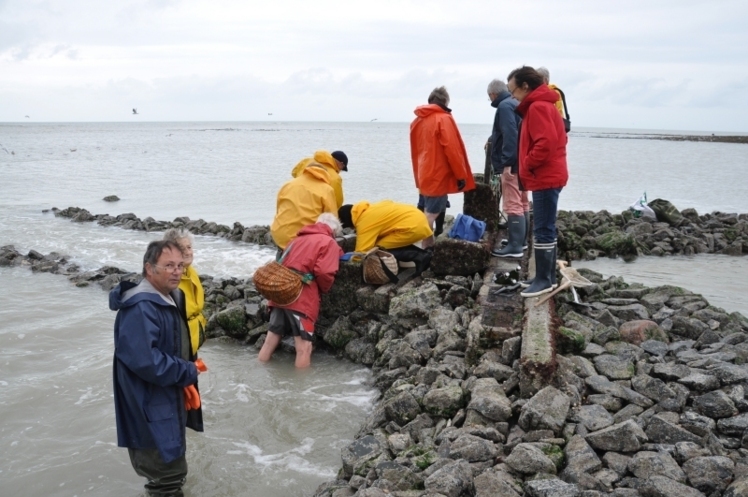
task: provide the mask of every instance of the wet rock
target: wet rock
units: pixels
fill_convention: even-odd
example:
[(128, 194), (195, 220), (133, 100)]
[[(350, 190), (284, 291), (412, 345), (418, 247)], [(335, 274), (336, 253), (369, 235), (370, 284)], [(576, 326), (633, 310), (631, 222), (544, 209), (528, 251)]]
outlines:
[(493, 461), (500, 453), (500, 449), (493, 442), (474, 435), (464, 434), (459, 437), (450, 444), (450, 457), (454, 459), (464, 459), (471, 463), (485, 461)]
[(639, 478), (643, 479), (647, 479), (655, 475), (661, 475), (682, 483), (686, 483), (686, 476), (677, 463), (667, 452), (658, 452), (642, 451), (635, 454), (630, 461), (628, 467), (629, 471)]
[(656, 475), (647, 479), (643, 486), (638, 490), (643, 497), (705, 497), (702, 492), (671, 479), (663, 476)]
[(688, 460), (683, 464), (683, 470), (687, 476), (689, 482), (692, 486), (708, 495), (714, 492), (720, 492), (726, 489), (732, 481), (735, 464), (732, 460), (726, 457), (712, 456), (708, 457), (695, 457)]
[(439, 290), (435, 284), (428, 283), (424, 285), (405, 292), (392, 298), (390, 303), (389, 316), (395, 320), (400, 326), (411, 329), (427, 322), (430, 312), (435, 309), (440, 307), (441, 301)]
[(361, 476), (366, 476), (369, 470), (373, 468), (373, 462), (382, 452), (382, 448), (378, 440), (374, 436), (368, 435), (354, 441), (341, 451), (344, 475), (348, 478), (355, 474)]
[(479, 378), (475, 382), (471, 390), (471, 400), (466, 409), (478, 412), (482, 416), (494, 422), (500, 422), (508, 420), (512, 415), (511, 402), (506, 396), (496, 380), (493, 378)]
[(461, 408), (465, 406), (465, 400), (463, 390), (458, 386), (453, 385), (444, 387), (432, 389), (423, 397), (423, 407), (430, 415), (447, 418), (451, 418)]
[(116, 195), (108, 195), (110, 196), (105, 196), (103, 199), (103, 201), (108, 202), (115, 202), (120, 200), (120, 198)]
[(525, 487), (527, 494), (531, 497), (581, 497), (581, 491), (576, 485), (567, 483), (559, 479), (541, 479), (526, 482)]
[(748, 413), (744, 413), (739, 415), (728, 418), (724, 418), (717, 421), (717, 427), (720, 433), (733, 436), (741, 436), (748, 428)]
[(697, 436), (702, 437), (714, 431), (718, 424), (711, 418), (697, 413), (693, 411), (687, 411), (680, 415), (680, 425), (684, 428)]
[(243, 307), (239, 306), (233, 306), (217, 313), (216, 318), (217, 323), (226, 333), (228, 335), (235, 338), (244, 338), (247, 331), (245, 327), (246, 321), (246, 316)]
[(355, 338), (358, 338), (358, 335), (353, 328), (349, 319), (347, 316), (340, 316), (325, 332), (323, 338), (324, 342), (336, 349), (344, 349), (348, 343)]
[(387, 314), (389, 310), (389, 306), (391, 297), (394, 293), (396, 287), (392, 284), (377, 286), (366, 285), (358, 289), (356, 293), (356, 300), (361, 308), (368, 312), (380, 314)]
[(542, 389), (536, 394), (522, 407), (518, 423), (521, 428), (526, 431), (537, 429), (547, 429), (551, 430), (555, 433), (560, 433), (563, 427), (570, 408), (570, 401), (569, 397), (559, 390), (551, 386)]
[(585, 438), (588, 444), (595, 449), (607, 451), (626, 452), (631, 452), (638, 451), (641, 447), (642, 443), (647, 441), (648, 437), (638, 424), (631, 420), (629, 420), (589, 434)]
[[(417, 488), (422, 482), (421, 478), (414, 473), (411, 469), (393, 461), (382, 461), (376, 465), (375, 469), (377, 477), (382, 480), (386, 480), (392, 483), (392, 489), (395, 490), (405, 491)], [(383, 494), (388, 496), (388, 493)]]
[(615, 356), (607, 354), (602, 354), (594, 358), (593, 361), (598, 372), (602, 375), (614, 380), (618, 380), (629, 379), (633, 377), (635, 373), (635, 368), (633, 363), (631, 360), (624, 357)]
[(648, 340), (656, 340), (662, 342), (668, 342), (667, 334), (662, 330), (656, 322), (649, 320), (635, 320), (625, 322), (620, 326), (619, 331), (622, 340), (638, 346)]
[(475, 497), (519, 497), (523, 494), (522, 486), (510, 475), (503, 471), (497, 471), (492, 469), (486, 471), (475, 477), (474, 481), (475, 491)]
[(505, 458), (504, 462), (511, 468), (518, 473), (529, 474), (541, 473), (556, 474), (556, 467), (552, 460), (536, 445), (529, 443), (521, 443), (512, 449), (510, 455)]
[(673, 326), (670, 332), (689, 339), (698, 339), (701, 334), (709, 329), (708, 325), (697, 319), (693, 318), (675, 315), (671, 318)]
[(433, 257), (431, 263), (431, 270), (437, 275), (448, 275), (471, 276), (477, 273), (482, 273), (489, 263), (491, 249), (488, 244), (476, 243), (461, 240), (446, 238), (441, 238), (436, 241)]
[(693, 390), (701, 392), (715, 389), (719, 387), (720, 385), (719, 381), (716, 376), (694, 372), (691, 372), (690, 374), (679, 379), (678, 382)]
[(628, 304), (630, 305), (616, 306), (610, 306), (606, 309), (618, 318), (625, 321), (648, 320), (650, 316), (646, 307), (640, 304)]
[(422, 411), (419, 404), (410, 392), (405, 391), (388, 400), (384, 405), (388, 418), (394, 421), (401, 426), (406, 424), (416, 418), (416, 416)]
[(470, 495), (474, 489), (473, 482), (473, 476), (470, 464), (463, 460), (459, 460), (444, 466), (426, 478), (424, 485), (426, 491), (431, 493), (443, 495), (447, 497), (460, 497)]
[(614, 424), (613, 418), (603, 406), (599, 405), (585, 405), (572, 409), (571, 420), (577, 423), (583, 424), (588, 431), (593, 432), (605, 428)]
[(694, 398), (693, 403), (694, 409), (701, 414), (715, 419), (731, 417), (739, 413), (731, 399), (727, 395), (726, 393), (720, 390), (716, 390)]
[(646, 434), (650, 441), (654, 443), (669, 444), (674, 444), (678, 442), (688, 442), (701, 443), (701, 438), (674, 423), (670, 422), (661, 415), (655, 415), (650, 419), (646, 429)]

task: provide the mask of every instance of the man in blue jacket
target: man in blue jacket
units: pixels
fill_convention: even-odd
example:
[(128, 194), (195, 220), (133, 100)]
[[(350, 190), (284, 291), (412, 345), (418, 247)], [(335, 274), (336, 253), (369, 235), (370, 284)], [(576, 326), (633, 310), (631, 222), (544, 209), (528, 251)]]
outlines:
[[(191, 356), (190, 338), (184, 307), (184, 296), (178, 287), (184, 266), (180, 248), (171, 241), (158, 241), (150, 243), (144, 256), (143, 279), (139, 284), (124, 281), (110, 293), (110, 309), (118, 311), (114, 326), (114, 354), (113, 375), (115, 410), (119, 446), (128, 448), (130, 459), (135, 472), (148, 480), (145, 487), (149, 496), (180, 496), (187, 473), (185, 426), (202, 432), (202, 421), (196, 389), (198, 369)], [(186, 401), (193, 401), (192, 393), (197, 397), (197, 409), (187, 410)]]
[(515, 111), (518, 101), (512, 97), (507, 89), (507, 84), (498, 79), (494, 79), (488, 86), (487, 91), (492, 106), (496, 108), (491, 138), (491, 161), (494, 173), (501, 176), (502, 198), (502, 206), (507, 215), (508, 225), (508, 244), (504, 247), (498, 246), (492, 251), (492, 255), (502, 257), (522, 258), (529, 221), (529, 205), (527, 193), (519, 189), (517, 149), (518, 151), (518, 134), (521, 118)]

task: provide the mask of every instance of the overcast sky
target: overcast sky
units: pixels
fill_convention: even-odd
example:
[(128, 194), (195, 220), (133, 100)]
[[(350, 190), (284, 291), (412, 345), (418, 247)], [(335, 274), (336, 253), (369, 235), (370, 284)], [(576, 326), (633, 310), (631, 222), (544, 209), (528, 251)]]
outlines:
[(565, 91), (574, 126), (748, 132), (748, 0), (494, 0), (486, 1), (334, 0), (134, 0), (109, 2), (98, 0), (0, 0), (0, 121), (181, 121), (185, 120), (382, 121), (410, 122), (415, 105), (423, 104), (434, 86), (446, 85), (457, 123), (487, 123), (493, 118), (485, 90), (489, 81), (523, 64), (549, 67), (552, 80)]

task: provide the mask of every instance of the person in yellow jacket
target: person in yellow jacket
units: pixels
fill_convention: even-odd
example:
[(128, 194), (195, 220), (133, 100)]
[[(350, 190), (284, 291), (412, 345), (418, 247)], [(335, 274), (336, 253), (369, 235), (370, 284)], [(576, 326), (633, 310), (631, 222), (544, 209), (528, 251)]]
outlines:
[(271, 227), (271, 235), (277, 246), (281, 249), (285, 249), (289, 242), (293, 240), (301, 228), (316, 223), (319, 216), (324, 212), (337, 213), (337, 207), (335, 196), (327, 168), (317, 162), (311, 162), (293, 179), (285, 183), (278, 192), (276, 214)]
[(180, 248), (182, 252), (184, 268), (178, 288), (183, 291), (185, 298), (186, 310), (190, 335), (191, 353), (196, 354), (199, 348), (205, 342), (205, 330), (207, 321), (202, 312), (205, 304), (204, 290), (198, 274), (192, 265), (194, 256), (193, 247), (194, 237), (188, 230), (177, 228), (171, 228), (165, 232), (164, 239), (176, 243)]
[(377, 246), (386, 250), (401, 248), (432, 237), (433, 233), (425, 214), (416, 207), (408, 204), (397, 203), (390, 200), (385, 200), (372, 204), (365, 200), (354, 205), (349, 204), (341, 207), (337, 213), (343, 227), (355, 228), (357, 236), (355, 252), (365, 252)]
[(298, 162), (292, 171), (292, 177), (296, 178), (308, 166), (314, 162), (323, 166), (329, 175), (331, 185), (335, 193), (336, 209), (340, 208), (343, 204), (344, 198), (342, 184), (342, 179), (339, 173), (341, 171), (348, 171), (348, 159), (346, 154), (341, 151), (335, 151), (331, 153), (323, 150), (319, 150), (311, 157), (305, 158)]
[(558, 86), (549, 82), (550, 78), (548, 69), (544, 67), (540, 67), (535, 70), (543, 77), (544, 82), (551, 90), (555, 91), (559, 95), (559, 99), (554, 104), (556, 108), (559, 112), (562, 118), (567, 118), (566, 111), (564, 107), (563, 99), (561, 97), (561, 91)]

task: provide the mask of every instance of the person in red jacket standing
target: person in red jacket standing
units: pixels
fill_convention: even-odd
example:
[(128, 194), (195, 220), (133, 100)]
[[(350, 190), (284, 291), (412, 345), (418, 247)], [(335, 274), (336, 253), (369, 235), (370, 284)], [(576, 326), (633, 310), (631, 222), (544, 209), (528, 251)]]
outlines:
[(286, 249), (288, 252), (282, 264), (301, 273), (311, 273), (314, 278), (309, 284), (305, 284), (298, 299), (288, 306), (281, 306), (271, 301), (267, 304), (271, 311), (267, 336), (259, 354), (259, 361), (268, 362), (284, 335), (293, 335), (296, 352), (295, 367), (304, 369), (310, 365), (315, 323), (319, 314), (321, 293), (327, 293), (333, 285), (335, 276), (339, 268), (339, 259), (344, 253), (333, 237), (341, 233), (341, 226), (336, 216), (330, 213), (322, 213), (315, 224), (303, 227)]
[(525, 190), (532, 191), (534, 219), (533, 231), (536, 274), (528, 288), (520, 294), (524, 297), (533, 297), (552, 291), (555, 272), (556, 246), (556, 217), (559, 196), (568, 179), (566, 145), (568, 140), (563, 121), (555, 105), (560, 96), (543, 82), (543, 77), (532, 67), (524, 66), (511, 72), (508, 77), (508, 89), (513, 97), (520, 102), (516, 110), (523, 118), (519, 135), (518, 158), (520, 183)]
[(430, 228), (434, 230), (434, 221), (446, 207), (449, 194), (469, 191), (476, 188), (464, 144), (454, 119), (448, 106), (450, 100), (446, 89), (442, 86), (433, 90), (428, 99), (428, 104), (417, 107), (414, 112), (417, 117), (411, 124), (410, 133), (411, 156), (415, 182), (420, 194), (424, 196), (424, 209)]

